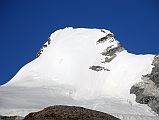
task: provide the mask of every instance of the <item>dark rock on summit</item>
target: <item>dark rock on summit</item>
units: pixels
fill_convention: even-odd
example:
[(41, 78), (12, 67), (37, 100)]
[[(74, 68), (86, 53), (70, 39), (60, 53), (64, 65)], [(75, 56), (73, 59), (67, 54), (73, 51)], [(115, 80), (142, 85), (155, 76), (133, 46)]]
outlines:
[(99, 43), (103, 43), (109, 39), (109, 38), (113, 38), (113, 41), (112, 42), (115, 40), (114, 35), (109, 33), (110, 34), (108, 34), (104, 37), (100, 38), (97, 42), (97, 45)]
[(118, 118), (114, 117), (111, 115), (101, 112), (100, 112), (93, 110), (82, 108), (83, 107), (68, 106), (56, 105), (58, 106), (54, 106), (48, 107), (46, 108), (41, 111), (33, 113), (28, 114), (24, 119), (25, 120), (119, 120)]
[[(125, 50), (119, 42), (117, 42), (117, 46), (112, 45), (106, 48), (106, 50), (105, 48), (103, 52), (101, 52), (101, 55), (104, 56), (104, 60), (101, 61), (102, 64), (105, 64), (111, 62), (117, 55), (117, 53), (122, 52), (124, 50)], [(116, 41), (116, 40), (113, 34), (110, 33), (108, 34), (104, 37), (100, 38), (96, 43), (98, 44), (101, 43), (105, 43), (103, 42), (107, 41), (111, 42)], [(102, 71), (102, 70), (106, 71), (110, 71), (110, 70), (102, 66), (94, 65), (88, 68), (92, 70), (99, 72), (97, 71)], [(104, 30), (101, 30), (101, 32), (106, 33)]]

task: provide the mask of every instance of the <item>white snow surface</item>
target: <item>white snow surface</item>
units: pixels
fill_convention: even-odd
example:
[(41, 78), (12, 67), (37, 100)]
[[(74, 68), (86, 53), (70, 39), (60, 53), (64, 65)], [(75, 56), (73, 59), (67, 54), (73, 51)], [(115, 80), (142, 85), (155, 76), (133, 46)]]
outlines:
[[(136, 83), (141, 81), (142, 74), (143, 75), (150, 73), (152, 69), (152, 65), (151, 65), (154, 55), (136, 55), (129, 53), (125, 50), (117, 53), (117, 57), (114, 58), (111, 62), (107, 63), (102, 63), (104, 56), (100, 54), (107, 48), (111, 46), (116, 47), (119, 42), (115, 41), (112, 42), (109, 40), (103, 43), (96, 44), (97, 41), (111, 32), (106, 29), (104, 34), (100, 29), (70, 28), (67, 28), (59, 30), (50, 35), (51, 42), (48, 46), (39, 57), (21, 68), (19, 72), (7, 83), (0, 87), (0, 115), (15, 115), (15, 114), (24, 116), (30, 112), (40, 110), (45, 107), (52, 105), (56, 105), (60, 104), (81, 106), (105, 112), (116, 116), (124, 120), (155, 120), (159, 119), (146, 105), (142, 105), (135, 102), (135, 95), (130, 95), (130, 88)], [(103, 66), (111, 71), (94, 71), (88, 68), (94, 65)]]

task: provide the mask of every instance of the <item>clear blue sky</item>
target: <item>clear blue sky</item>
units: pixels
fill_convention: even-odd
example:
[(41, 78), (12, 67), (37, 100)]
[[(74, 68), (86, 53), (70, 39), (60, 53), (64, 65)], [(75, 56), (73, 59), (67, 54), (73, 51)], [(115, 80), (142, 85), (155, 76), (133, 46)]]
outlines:
[(17, 72), (21, 67), (35, 58), (36, 54), (42, 45), (47, 39), (51, 33), (58, 29), (70, 26), (75, 27), (98, 28), (105, 28), (110, 30), (114, 33), (116, 37), (129, 52), (139, 54), (144, 54), (148, 53), (159, 54), (159, 0), (0, 0), (0, 39), (1, 43), (0, 50), (0, 84), (4, 83), (11, 79)]

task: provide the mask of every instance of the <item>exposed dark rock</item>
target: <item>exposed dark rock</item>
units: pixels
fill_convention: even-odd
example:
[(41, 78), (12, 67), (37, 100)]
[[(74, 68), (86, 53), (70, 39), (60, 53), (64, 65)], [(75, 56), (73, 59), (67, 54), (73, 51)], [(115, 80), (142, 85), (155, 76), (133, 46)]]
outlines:
[(157, 66), (159, 66), (159, 55), (156, 55), (154, 58), (154, 62), (153, 60), (152, 65)]
[(149, 107), (151, 107), (151, 109), (155, 112), (159, 114), (159, 97), (155, 97), (154, 99), (149, 101), (148, 104)]
[(114, 39), (114, 35), (111, 33), (110, 33), (106, 35), (108, 38), (113, 37)]
[(149, 75), (150, 77), (149, 76), (150, 80), (151, 80), (155, 83), (158, 88), (159, 86), (159, 55), (156, 55), (154, 58), (154, 59), (152, 63), (152, 64), (154, 67), (153, 66), (152, 71)]
[(111, 46), (104, 50), (101, 54), (104, 56), (106, 56), (105, 59), (106, 60), (101, 63), (104, 63), (109, 62), (113, 60), (117, 55), (117, 52), (123, 52), (121, 51), (126, 50), (120, 45), (122, 44), (118, 43), (117, 47), (112, 48), (112, 46)]
[(105, 56), (113, 56), (115, 53), (123, 51), (125, 49), (121, 46), (122, 45), (118, 43), (118, 46), (114, 48), (107, 48), (104, 52), (100, 53)]
[(36, 56), (36, 58), (40, 56), (42, 54), (43, 50), (41, 49), (40, 49)]
[(117, 55), (115, 53), (113, 56), (109, 57), (105, 57), (105, 60), (101, 62), (104, 63), (108, 63), (112, 61)]
[[(103, 43), (109, 39), (110, 38), (111, 38), (115, 39), (113, 34), (110, 33), (108, 34), (104, 37), (100, 38), (96, 43), (99, 44), (99, 43)], [(113, 41), (112, 40), (112, 42), (113, 42)]]
[[(110, 46), (105, 49), (101, 54), (104, 56), (105, 56), (105, 57), (104, 61), (101, 61), (101, 63), (106, 63), (110, 62), (117, 56), (117, 52), (121, 52), (121, 51), (125, 50), (121, 45), (120, 43), (117, 43), (117, 47), (113, 47), (113, 45)], [(100, 38), (97, 42), (97, 45), (99, 43), (103, 43), (109, 39), (112, 38), (110, 39), (114, 40), (109, 42), (113, 42), (115, 39), (113, 34), (110, 33), (108, 34), (104, 37)], [(94, 66), (92, 66), (88, 69), (91, 69), (98, 72), (99, 71), (103, 70), (106, 71), (110, 71), (110, 70), (104, 67), (100, 66), (92, 65)], [(103, 30), (100, 31), (105, 33), (105, 31)]]
[(106, 35), (105, 37), (100, 38), (97, 42), (97, 44), (100, 43), (104, 43), (107, 39)]
[(87, 109), (80, 107), (72, 106), (68, 106), (56, 105), (58, 106), (54, 106), (48, 107), (46, 108), (41, 111), (28, 114), (24, 119), (25, 120), (119, 120), (119, 119), (111, 115), (101, 112), (93, 110)]
[(98, 72), (99, 71), (103, 70), (106, 71), (110, 71), (110, 70), (104, 67), (100, 66), (92, 66), (88, 69), (91, 69)]
[(17, 116), (1, 116), (0, 114), (0, 120), (23, 120), (24, 118), (25, 117)]
[(145, 89), (138, 86), (134, 86), (136, 85), (132, 86), (130, 90), (130, 94), (135, 94), (136, 96), (136, 102), (143, 104), (147, 104), (149, 99), (149, 96), (147, 96), (143, 94), (144, 90)]
[(143, 96), (145, 97), (141, 97), (141, 99), (139, 99), (138, 103), (144, 104), (148, 104), (149, 102), (154, 100), (157, 99), (153, 96)]
[(135, 94), (136, 96), (136, 102), (143, 104), (147, 104), (150, 108), (158, 114), (159, 114), (159, 55), (156, 55), (153, 60), (152, 64), (154, 67), (152, 69), (151, 73), (146, 75), (143, 75), (142, 79), (143, 79), (142, 85), (141, 82), (136, 84), (135, 85), (131, 87), (130, 92), (130, 94)]
[(106, 33), (105, 30), (101, 29), (101, 32)]
[(139, 86), (134, 86), (136, 85), (132, 86), (130, 90), (130, 94), (134, 94), (138, 96), (144, 92), (144, 88), (140, 88)]
[(49, 44), (50, 46), (51, 40), (52, 39), (48, 38), (47, 43), (46, 42), (38, 52), (36, 55), (36, 58), (40, 56), (43, 52), (43, 49), (47, 47)]
[(48, 46), (46, 45), (45, 43), (43, 46), (44, 48)]
[(51, 42), (51, 38), (49, 36), (48, 40), (48, 44), (49, 46)]

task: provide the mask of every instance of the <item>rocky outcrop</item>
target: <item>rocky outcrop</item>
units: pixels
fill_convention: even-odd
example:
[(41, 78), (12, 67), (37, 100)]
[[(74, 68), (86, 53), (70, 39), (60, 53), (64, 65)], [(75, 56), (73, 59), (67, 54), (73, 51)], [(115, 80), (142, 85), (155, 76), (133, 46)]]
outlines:
[(33, 113), (28, 114), (24, 119), (25, 120), (119, 120), (119, 119), (111, 115), (101, 112), (100, 112), (93, 110), (82, 108), (83, 107), (68, 106), (56, 105), (58, 106), (54, 106), (48, 107), (46, 108), (41, 111)]
[(152, 68), (152, 72), (149, 74), (148, 75), (149, 79), (153, 81), (158, 88), (159, 86), (159, 55), (156, 55), (154, 58), (154, 60), (152, 64), (154, 67)]
[(136, 102), (143, 104), (147, 104), (152, 110), (158, 114), (159, 114), (159, 55), (156, 55), (153, 60), (152, 64), (154, 67), (152, 69), (151, 73), (146, 75), (143, 75), (142, 80), (144, 81), (135, 84), (135, 85), (131, 87), (130, 92), (130, 94), (135, 94), (136, 96)]
[[(112, 45), (108, 47), (101, 52), (101, 54), (104, 58), (105, 59), (99, 62), (103, 64), (103, 65), (112, 61), (117, 55), (117, 53), (121, 52), (126, 49), (123, 48), (125, 47), (121, 47), (123, 46), (116, 40), (114, 35), (112, 33), (108, 33), (108, 34), (103, 30), (101, 28), (101, 32), (105, 33), (107, 35), (97, 40), (96, 42), (97, 46), (99, 44), (105, 43), (104, 42), (108, 41), (109, 43), (116, 42), (117, 45), (116, 46)], [(100, 65), (92, 65), (89, 69), (93, 70), (94, 71), (98, 71), (96, 72), (104, 70), (105, 71), (110, 71), (110, 70)]]
[(0, 114), (0, 120), (23, 120), (24, 118), (20, 116), (1, 116)]
[(111, 46), (104, 50), (101, 54), (104, 56), (105, 56), (105, 61), (101, 62), (104, 63), (109, 62), (113, 60), (117, 55), (118, 52), (123, 52), (121, 51), (126, 50), (120, 45), (122, 44), (118, 43), (116, 48), (115, 46), (114, 48)]
[(92, 66), (88, 69), (91, 69), (98, 72), (99, 71), (103, 70), (106, 71), (110, 71), (110, 70), (104, 67), (100, 66)]
[(49, 45), (50, 45), (51, 41), (51, 39), (49, 37), (47, 41), (38, 52), (36, 55), (36, 58), (40, 56), (43, 52), (45, 48)]
[[(101, 38), (95, 43), (100, 44), (98, 43), (103, 43), (109, 39), (113, 38), (112, 39), (112, 43), (115, 39), (114, 40), (114, 35), (110, 33), (108, 34), (104, 37)], [(102, 31), (101, 30), (101, 32), (102, 32)]]
[[(105, 63), (110, 62), (116, 57), (118, 52), (123, 52), (121, 51), (125, 50), (123, 46), (122, 48), (122, 45), (116, 40), (114, 35), (111, 33), (107, 34), (106, 35), (106, 36), (101, 38), (98, 40), (97, 40), (96, 44), (103, 43), (107, 41), (110, 43), (114, 42), (114, 40), (117, 44), (116, 48), (114, 45), (112, 45), (110, 46), (105, 49), (101, 54), (105, 57), (105, 61), (102, 61), (102, 63)], [(105, 33), (105, 31), (102, 30), (100, 31)]]

